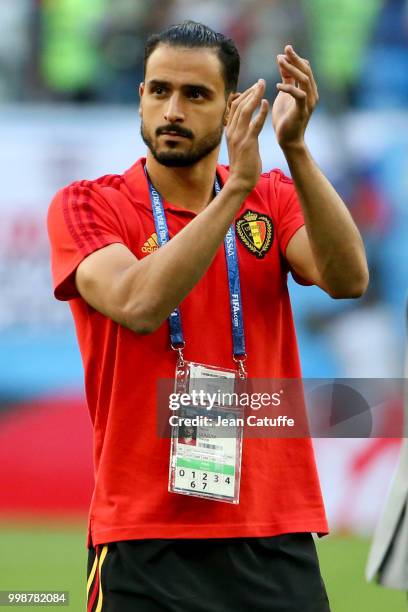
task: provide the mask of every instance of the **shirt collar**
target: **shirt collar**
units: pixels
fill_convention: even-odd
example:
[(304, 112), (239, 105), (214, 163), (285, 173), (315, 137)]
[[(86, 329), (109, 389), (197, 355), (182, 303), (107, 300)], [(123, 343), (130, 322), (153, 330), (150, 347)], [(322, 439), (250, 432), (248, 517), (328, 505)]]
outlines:
[[(141, 205), (151, 210), (150, 197), (147, 178), (144, 169), (146, 162), (146, 158), (143, 157), (136, 161), (137, 162), (124, 172), (124, 179), (134, 198)], [(217, 173), (223, 186), (229, 175), (229, 168), (222, 165), (217, 165)], [(164, 206), (165, 210), (171, 210), (177, 212), (192, 212), (180, 207), (164, 202)]]

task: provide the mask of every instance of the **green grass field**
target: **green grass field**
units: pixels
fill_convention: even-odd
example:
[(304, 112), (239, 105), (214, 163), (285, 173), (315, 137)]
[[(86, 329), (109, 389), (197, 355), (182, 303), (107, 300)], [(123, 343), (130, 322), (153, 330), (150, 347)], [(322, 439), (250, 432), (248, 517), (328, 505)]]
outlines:
[(347, 537), (329, 536), (317, 542), (317, 548), (319, 555), (322, 575), (325, 581), (331, 605), (332, 612), (408, 612), (406, 593), (380, 587), (376, 584), (365, 582), (364, 572), (370, 546), (370, 540), (351, 536)]
[[(40, 526), (0, 523), (0, 590), (62, 590), (70, 592), (70, 608), (47, 606), (49, 610), (68, 609), (78, 612), (85, 610), (85, 581), (87, 556), (85, 545), (86, 525), (82, 524), (61, 525), (49, 522)], [(322, 571), (331, 602), (333, 612), (407, 612), (406, 595), (400, 592), (384, 589), (365, 582), (364, 572), (369, 546), (368, 540), (351, 537), (336, 537), (332, 536), (317, 542)], [(34, 607), (18, 606), (20, 610), (33, 611)]]

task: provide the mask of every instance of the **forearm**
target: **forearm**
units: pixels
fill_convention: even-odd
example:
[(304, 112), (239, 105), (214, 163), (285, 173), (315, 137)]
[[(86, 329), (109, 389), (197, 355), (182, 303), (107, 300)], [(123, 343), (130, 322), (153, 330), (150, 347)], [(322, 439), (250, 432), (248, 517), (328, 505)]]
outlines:
[[(246, 197), (257, 184), (262, 167), (259, 151), (258, 138), (268, 112), (268, 103), (263, 97), (266, 82), (260, 81), (234, 99), (229, 110), (226, 132), (230, 165), (229, 176), (222, 190), (203, 211), (191, 221), (166, 244), (148, 256), (140, 260), (123, 244), (113, 243), (92, 253), (81, 262), (76, 271), (75, 280), (79, 294), (93, 308), (117, 323), (138, 333), (150, 333), (156, 330), (183, 300), (205, 273), (223, 242), (229, 228)], [(253, 114), (258, 107), (259, 113), (252, 119)]]
[(363, 242), (360, 234), (346, 206), (333, 187), (317, 166), (306, 146), (285, 148), (284, 151), (304, 214), (306, 228), (316, 264), (324, 285), (328, 292), (335, 296), (347, 295), (364, 291), (368, 282), (368, 270)]
[(148, 333), (157, 329), (183, 300), (202, 277), (210, 265), (247, 193), (237, 182), (228, 180), (222, 190), (213, 201), (184, 228), (165, 245), (127, 270), (121, 281), (123, 287), (122, 292), (126, 297), (128, 318), (127, 325), (137, 331)]

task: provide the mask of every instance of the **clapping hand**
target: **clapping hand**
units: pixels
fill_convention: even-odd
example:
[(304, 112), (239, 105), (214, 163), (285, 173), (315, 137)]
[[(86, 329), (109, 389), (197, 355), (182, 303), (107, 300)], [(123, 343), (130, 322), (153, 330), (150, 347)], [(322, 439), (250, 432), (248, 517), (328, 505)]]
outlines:
[(277, 84), (278, 93), (272, 109), (272, 121), (278, 142), (282, 149), (304, 145), (304, 136), (307, 125), (319, 99), (317, 87), (309, 61), (301, 57), (296, 53), (291, 45), (287, 45), (284, 50), (284, 54), (277, 55), (277, 63), (283, 81)]
[(257, 183), (262, 169), (262, 164), (260, 156), (258, 139), (265, 122), (269, 107), (267, 100), (263, 98), (265, 91), (265, 81), (261, 79), (242, 94), (236, 94), (235, 98), (231, 105), (226, 130), (226, 135), (228, 148), (230, 168), (230, 179), (239, 182), (245, 191), (249, 193)]

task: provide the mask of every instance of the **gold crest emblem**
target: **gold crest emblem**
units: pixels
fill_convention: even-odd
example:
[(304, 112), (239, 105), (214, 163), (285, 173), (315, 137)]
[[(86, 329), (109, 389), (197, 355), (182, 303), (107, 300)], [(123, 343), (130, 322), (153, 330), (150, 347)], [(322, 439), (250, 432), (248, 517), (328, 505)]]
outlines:
[(273, 225), (271, 219), (266, 215), (248, 210), (236, 223), (236, 229), (238, 237), (248, 250), (258, 258), (263, 258), (270, 249), (273, 241)]

